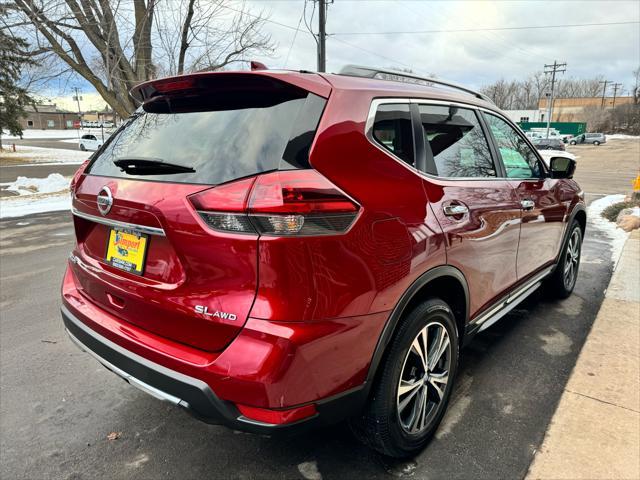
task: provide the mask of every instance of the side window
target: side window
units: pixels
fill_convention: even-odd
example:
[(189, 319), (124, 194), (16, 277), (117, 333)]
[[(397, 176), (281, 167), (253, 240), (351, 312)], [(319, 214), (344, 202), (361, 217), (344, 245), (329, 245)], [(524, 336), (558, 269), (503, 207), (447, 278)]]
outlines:
[(375, 141), (382, 146), (410, 165), (414, 166), (414, 146), (411, 117), (409, 104), (381, 104), (378, 109), (375, 116), (372, 133)]
[(453, 106), (420, 105), (419, 109), (424, 135), (433, 156), (438, 176), (445, 177), (496, 177), (496, 172), (486, 137), (483, 132), (478, 119), (474, 111)]
[(543, 174), (537, 157), (534, 152), (514, 128), (502, 119), (491, 114), (485, 114), (485, 117), (497, 144), (506, 172), (507, 178), (540, 178)]

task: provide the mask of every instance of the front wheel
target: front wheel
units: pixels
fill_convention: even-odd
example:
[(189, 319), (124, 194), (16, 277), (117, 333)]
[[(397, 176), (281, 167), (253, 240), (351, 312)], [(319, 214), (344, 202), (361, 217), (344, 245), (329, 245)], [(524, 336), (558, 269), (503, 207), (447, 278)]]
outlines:
[(570, 145), (575, 145), (578, 143), (575, 141), (570, 141)]
[(575, 219), (570, 228), (569, 238), (562, 252), (556, 269), (547, 282), (547, 290), (550, 295), (559, 298), (566, 298), (570, 296), (575, 286), (578, 274), (583, 236), (581, 228)]
[(393, 457), (405, 457), (416, 454), (425, 447), (435, 432), (442, 419), (447, 407), (457, 367), (458, 355), (458, 336), (454, 317), (449, 306), (440, 299), (430, 299), (418, 305), (406, 315), (388, 348), (370, 398), (363, 414), (351, 421), (352, 430), (361, 441), (383, 454)]
[(600, 142), (598, 141), (594, 141), (594, 145), (599, 146), (600, 144)]
[(80, 146), (80, 150), (82, 151), (86, 151), (86, 146), (85, 148), (84, 144), (81, 143)]

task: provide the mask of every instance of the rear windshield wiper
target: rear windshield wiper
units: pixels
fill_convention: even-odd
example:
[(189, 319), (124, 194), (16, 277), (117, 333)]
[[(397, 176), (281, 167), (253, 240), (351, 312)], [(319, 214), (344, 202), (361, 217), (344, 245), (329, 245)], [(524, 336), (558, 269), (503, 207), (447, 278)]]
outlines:
[(120, 158), (113, 161), (113, 163), (121, 169), (124, 173), (135, 175), (157, 175), (183, 173), (192, 173), (196, 172), (193, 168), (181, 165), (164, 162), (163, 160), (154, 158), (147, 158), (133, 157), (131, 158)]

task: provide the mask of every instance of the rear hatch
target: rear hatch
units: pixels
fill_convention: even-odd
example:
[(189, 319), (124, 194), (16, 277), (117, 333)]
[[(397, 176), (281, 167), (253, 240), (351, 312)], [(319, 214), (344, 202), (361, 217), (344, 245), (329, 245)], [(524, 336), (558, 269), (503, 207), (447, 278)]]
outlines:
[(180, 77), (148, 83), (136, 88), (135, 94), (146, 103), (99, 150), (73, 185), (73, 211), (77, 241), (72, 267), (84, 295), (94, 303), (123, 320), (163, 337), (207, 351), (222, 350), (244, 325), (253, 303), (257, 289), (258, 234), (216, 229), (197, 210), (203, 202), (211, 209), (234, 202), (233, 192), (224, 185), (252, 182), (256, 175), (270, 171), (308, 168), (308, 155), (329, 91), (325, 82), (316, 75), (297, 76), (245, 73), (224, 73)]

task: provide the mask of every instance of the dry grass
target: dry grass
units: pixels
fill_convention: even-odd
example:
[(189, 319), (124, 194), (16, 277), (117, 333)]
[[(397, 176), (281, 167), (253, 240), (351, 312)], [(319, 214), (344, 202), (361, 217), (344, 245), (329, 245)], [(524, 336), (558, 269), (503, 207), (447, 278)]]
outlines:
[(616, 222), (618, 216), (621, 211), (627, 208), (632, 208), (640, 205), (640, 200), (634, 200), (626, 202), (622, 202), (610, 205), (603, 210), (601, 215), (608, 220), (612, 222)]

